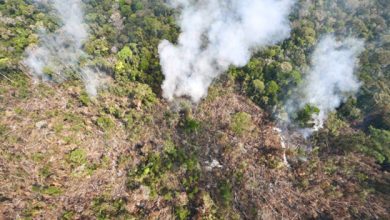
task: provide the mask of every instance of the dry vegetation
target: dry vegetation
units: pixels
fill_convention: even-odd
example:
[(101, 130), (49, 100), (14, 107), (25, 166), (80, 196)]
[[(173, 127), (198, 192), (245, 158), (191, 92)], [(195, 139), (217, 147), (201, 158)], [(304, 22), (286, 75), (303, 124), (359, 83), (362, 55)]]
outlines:
[[(88, 60), (109, 76), (97, 98), (89, 98), (73, 70), (62, 73), (68, 80), (55, 85), (54, 81), (33, 84), (23, 63), (27, 49), (40, 41), (37, 27), (45, 27), (50, 34), (59, 29), (57, 14), (42, 4), (35, 4), (30, 0), (0, 0), (0, 219), (262, 219), (390, 219), (390, 177), (389, 173), (390, 145), (390, 73), (389, 1), (383, 0), (298, 0), (296, 9), (290, 16), (292, 27), (291, 37), (280, 44), (262, 50), (254, 55), (247, 66), (240, 68), (232, 68), (209, 89), (208, 97), (195, 107), (185, 99), (169, 104), (161, 98), (161, 84), (164, 79), (159, 60), (158, 46), (163, 38), (176, 43), (181, 29), (177, 26), (177, 14), (160, 0), (84, 0), (85, 25), (89, 27), (90, 35), (82, 48), (88, 55)], [(366, 40), (366, 49), (360, 58), (360, 66), (356, 73), (363, 85), (356, 97), (348, 99), (340, 108), (329, 116), (326, 126), (306, 141), (291, 133), (288, 150), (283, 148), (272, 117), (267, 113), (280, 106), (303, 79), (316, 43), (326, 34), (333, 34), (341, 38), (355, 36)]]
[(342, 155), (330, 154), (323, 157), (317, 148), (309, 153), (296, 149), (287, 150), (289, 168), (283, 163), (279, 137), (268, 115), (246, 98), (235, 94), (231, 82), (220, 83), (210, 89), (210, 97), (198, 106), (190, 106), (185, 101), (175, 104), (168, 104), (149, 96), (147, 92), (139, 92), (140, 83), (128, 86), (131, 96), (122, 96), (120, 92), (108, 88), (95, 100), (90, 100), (75, 82), (62, 85), (32, 84), (23, 78), (16, 82), (3, 81), (1, 87), (0, 123), (1, 127), (0, 182), (0, 213), (3, 219), (25, 218), (40, 219), (82, 219), (86, 218), (111, 219), (213, 219), (346, 218), (388, 218), (389, 175), (370, 159), (356, 154)]

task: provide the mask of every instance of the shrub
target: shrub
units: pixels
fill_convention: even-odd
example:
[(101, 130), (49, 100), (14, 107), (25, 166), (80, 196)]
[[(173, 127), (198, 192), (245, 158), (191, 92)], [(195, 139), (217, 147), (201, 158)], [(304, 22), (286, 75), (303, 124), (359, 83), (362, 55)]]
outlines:
[(87, 156), (86, 152), (82, 149), (79, 148), (74, 150), (69, 153), (68, 158), (69, 162), (78, 166), (79, 166), (86, 163), (87, 161)]
[(386, 130), (377, 129), (372, 127), (369, 127), (371, 143), (372, 141), (371, 147), (367, 148), (367, 153), (370, 155), (374, 156), (376, 160), (380, 163), (389, 162), (390, 158), (390, 131)]
[(313, 120), (313, 115), (318, 115), (320, 112), (319, 108), (316, 107), (309, 104), (306, 104), (303, 109), (300, 110), (297, 114), (295, 120), (301, 127), (312, 127), (313, 125), (312, 118)]
[(185, 132), (190, 133), (197, 132), (200, 126), (200, 122), (197, 121), (197, 120), (190, 118), (186, 118), (184, 122), (183, 127), (185, 131)]
[(188, 219), (190, 213), (188, 209), (184, 207), (179, 207), (178, 209), (177, 207), (175, 211), (177, 219), (182, 220)]
[(148, 107), (152, 106), (157, 100), (155, 93), (154, 94), (150, 86), (146, 84), (137, 83), (133, 90), (131, 91), (130, 92), (130, 97), (134, 99), (136, 99), (142, 101), (142, 104)]
[(6, 135), (7, 127), (5, 125), (0, 124), (0, 136), (4, 135), (5, 133)]
[(88, 94), (86, 92), (82, 92), (79, 96), (79, 100), (84, 106), (88, 106), (90, 104), (91, 100), (89, 98)]
[(125, 207), (126, 204), (124, 199), (107, 199), (103, 197), (98, 197), (100, 198), (95, 198), (92, 203), (92, 209), (94, 212), (94, 216), (98, 219), (127, 219), (130, 217)]
[(106, 116), (102, 116), (98, 118), (96, 122), (98, 126), (104, 130), (104, 131), (108, 131), (114, 128), (115, 126), (115, 124), (110, 117)]
[(234, 115), (232, 121), (231, 128), (237, 135), (241, 135), (245, 132), (249, 131), (252, 125), (252, 119), (250, 114), (243, 112), (239, 112)]
[(222, 201), (223, 204), (227, 206), (232, 202), (233, 198), (232, 187), (230, 183), (226, 181), (224, 181), (219, 184), (219, 190)]
[(40, 193), (46, 195), (53, 196), (57, 196), (61, 194), (62, 194), (62, 190), (60, 188), (53, 186), (47, 186), (33, 185), (32, 187), (32, 191)]

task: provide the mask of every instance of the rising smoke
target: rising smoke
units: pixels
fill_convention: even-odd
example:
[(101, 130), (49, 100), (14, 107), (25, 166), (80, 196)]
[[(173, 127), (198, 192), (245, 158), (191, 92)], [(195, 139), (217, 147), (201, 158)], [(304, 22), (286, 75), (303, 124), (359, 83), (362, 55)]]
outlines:
[(49, 33), (43, 29), (39, 30), (40, 45), (27, 49), (27, 58), (23, 61), (31, 70), (33, 76), (37, 79), (61, 81), (65, 79), (68, 74), (75, 74), (82, 79), (89, 95), (94, 96), (97, 94), (97, 88), (99, 83), (98, 78), (98, 73), (97, 69), (85, 63), (87, 57), (86, 53), (82, 50), (82, 46), (88, 37), (88, 33), (83, 21), (83, 13), (81, 7), (81, 0), (35, 0), (35, 2), (43, 4), (50, 4), (61, 22), (61, 27), (53, 33)]
[(266, 46), (275, 44), (289, 37), (290, 29), (288, 16), (295, 0), (200, 0), (196, 1), (190, 0), (171, 0), (169, 4), (174, 8), (180, 10), (179, 23), (182, 32), (179, 37), (178, 44), (174, 45), (166, 40), (162, 41), (159, 46), (160, 61), (165, 79), (162, 86), (164, 98), (172, 101), (175, 97), (188, 96), (196, 103), (207, 94), (208, 88), (214, 79), (228, 69), (230, 65), (241, 67), (247, 64), (253, 52)]
[(320, 111), (318, 115), (313, 115), (314, 127), (302, 130), (305, 136), (309, 135), (313, 132), (323, 127), (324, 122), (330, 112), (334, 111), (338, 107), (350, 96), (356, 94), (361, 84), (358, 79), (353, 73), (356, 69), (359, 55), (364, 49), (364, 41), (353, 38), (348, 38), (342, 41), (337, 41), (334, 36), (330, 35), (321, 39), (314, 51), (311, 62), (311, 67), (302, 84), (296, 90), (293, 96), (289, 98), (286, 104), (286, 110), (289, 115), (294, 115), (307, 104), (318, 107)]

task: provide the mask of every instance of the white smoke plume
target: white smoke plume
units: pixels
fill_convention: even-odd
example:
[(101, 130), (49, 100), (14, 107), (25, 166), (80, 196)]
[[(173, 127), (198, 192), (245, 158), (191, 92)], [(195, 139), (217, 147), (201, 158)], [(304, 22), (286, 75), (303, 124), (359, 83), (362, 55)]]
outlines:
[(180, 10), (179, 23), (182, 32), (179, 37), (178, 44), (174, 45), (166, 40), (162, 41), (159, 46), (160, 61), (165, 79), (162, 86), (164, 98), (172, 101), (175, 97), (188, 96), (196, 103), (205, 96), (210, 85), (215, 78), (228, 69), (230, 65), (241, 67), (247, 64), (253, 52), (264, 47), (275, 44), (289, 37), (290, 27), (288, 16), (295, 1), (290, 0), (178, 0), (170, 0), (169, 4), (175, 9)]
[(61, 27), (53, 33), (48, 33), (43, 29), (38, 31), (40, 39), (39, 45), (28, 49), (27, 52), (28, 57), (23, 62), (30, 68), (33, 75), (38, 79), (48, 80), (50, 75), (58, 81), (64, 80), (69, 72), (77, 74), (83, 81), (89, 95), (94, 96), (97, 94), (97, 88), (99, 83), (98, 78), (98, 70), (89, 66), (85, 62), (87, 56), (82, 49), (82, 45), (88, 39), (88, 33), (83, 20), (83, 12), (81, 8), (82, 0), (35, 0), (35, 2), (43, 4), (50, 4), (55, 11), (54, 12), (61, 22)]
[(314, 123), (314, 127), (302, 131), (306, 136), (323, 127), (324, 122), (327, 118), (328, 114), (333, 111), (343, 103), (349, 97), (356, 94), (359, 89), (361, 84), (354, 73), (358, 63), (358, 57), (364, 48), (364, 41), (353, 38), (348, 38), (342, 41), (337, 41), (334, 36), (329, 35), (320, 40), (313, 53), (311, 63), (311, 67), (302, 84), (297, 89), (295, 94), (289, 100), (286, 104), (286, 109), (289, 114), (295, 114), (307, 104), (318, 107), (321, 112), (317, 115), (313, 115)]

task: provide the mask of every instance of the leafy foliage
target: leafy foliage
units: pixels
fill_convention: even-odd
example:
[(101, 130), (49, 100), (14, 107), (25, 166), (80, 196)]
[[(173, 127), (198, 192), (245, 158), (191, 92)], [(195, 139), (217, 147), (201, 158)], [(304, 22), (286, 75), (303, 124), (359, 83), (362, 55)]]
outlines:
[(313, 116), (318, 115), (320, 112), (320, 110), (316, 107), (308, 104), (304, 106), (304, 108), (299, 111), (295, 119), (299, 124), (302, 127), (308, 127), (313, 126), (310, 124), (314, 122), (310, 121), (313, 119)]
[[(227, 79), (220, 79), (222, 85), (216, 96), (223, 96), (225, 87), (249, 98), (271, 115), (275, 107), (280, 107), (305, 76), (314, 45), (325, 33), (334, 33), (337, 37), (358, 36), (366, 41), (366, 49), (359, 59), (360, 67), (355, 71), (362, 82), (359, 94), (347, 100), (327, 121), (325, 128), (306, 141), (314, 147), (310, 153), (299, 148), (286, 153), (291, 168), (286, 172), (280, 153), (267, 148), (267, 154), (257, 153), (260, 136), (253, 146), (239, 144), (246, 138), (245, 134), (252, 131), (254, 116), (240, 109), (229, 112), (220, 128), (228, 130), (229, 135), (222, 132), (207, 130), (209, 122), (200, 120), (187, 111), (182, 118), (178, 112), (167, 116), (168, 120), (163, 120), (161, 115), (152, 115), (153, 110), (168, 106), (161, 96), (162, 77), (157, 45), (164, 39), (177, 43), (179, 30), (176, 24), (176, 14), (161, 0), (83, 0), (85, 24), (91, 35), (82, 48), (88, 55), (86, 59), (107, 74), (109, 84), (96, 99), (108, 102), (98, 103), (79, 88), (74, 79), (61, 85), (42, 87), (33, 86), (23, 63), (26, 48), (39, 43), (38, 29), (43, 28), (49, 33), (57, 30), (61, 24), (45, 4), (22, 0), (0, 0), (0, 120), (0, 160), (13, 165), (9, 172), (6, 164), (2, 178), (10, 181), (2, 187), (11, 191), (10, 195), (0, 194), (0, 202), (5, 202), (5, 207), (17, 200), (22, 202), (12, 207), (20, 218), (45, 218), (44, 213), (55, 213), (62, 209), (63, 196), (74, 193), (74, 186), (68, 188), (60, 183), (70, 180), (73, 185), (80, 176), (70, 175), (83, 169), (89, 174), (98, 169), (96, 177), (86, 179), (85, 184), (96, 187), (83, 194), (87, 197), (92, 195), (92, 199), (81, 197), (66, 199), (69, 210), (59, 214), (65, 219), (86, 218), (109, 219), (131, 219), (132, 194), (143, 186), (150, 191), (149, 205), (137, 201), (137, 219), (148, 218), (161, 202), (178, 219), (200, 218), (200, 212), (215, 220), (216, 209), (226, 210), (243, 218), (271, 218), (275, 216), (257, 216), (247, 207), (256, 207), (256, 202), (266, 201), (266, 206), (276, 205), (275, 200), (265, 201), (287, 185), (282, 181), (291, 181), (293, 187), (284, 192), (295, 190), (290, 198), (306, 204), (310, 192), (322, 192), (318, 196), (336, 199), (326, 203), (307, 203), (316, 211), (319, 204), (326, 210), (333, 209), (344, 193), (355, 200), (349, 203), (354, 205), (334, 219), (343, 216), (360, 219), (373, 217), (361, 211), (365, 208), (356, 204), (368, 205), (389, 188), (377, 165), (368, 168), (360, 165), (375, 161), (385, 170), (390, 162), (390, 79), (389, 70), (390, 50), (388, 2), (383, 0), (341, 1), (320, 0), (314, 1), (299, 0), (290, 18), (292, 29), (291, 37), (277, 45), (265, 48), (255, 54), (246, 66), (229, 69)], [(98, 144), (91, 155), (83, 145), (86, 139), (100, 138), (101, 133), (109, 134), (123, 128), (126, 137), (120, 142), (105, 134), (103, 147)], [(306, 105), (294, 118), (302, 127), (311, 126), (312, 115), (319, 114), (317, 106)], [(249, 151), (255, 158), (243, 168), (228, 166), (231, 161), (245, 159), (239, 157)], [(222, 163), (222, 168), (206, 171), (204, 164), (214, 157)], [(55, 96), (57, 88), (63, 96), (34, 106), (29, 104), (34, 100)], [(256, 173), (248, 173), (250, 168), (261, 172), (261, 177), (244, 185), (249, 176)], [(126, 189), (107, 179), (101, 180), (102, 175), (126, 181)], [(49, 123), (38, 131), (34, 126), (40, 116)], [(203, 159), (195, 150), (204, 146), (211, 147)], [(53, 109), (50, 103), (61, 100), (61, 110)], [(28, 137), (38, 137), (45, 136), (34, 143), (27, 143)], [(53, 161), (57, 152), (63, 152), (62, 161)], [(241, 207), (243, 201), (235, 197), (247, 199), (251, 205)], [(251, 187), (252, 193), (240, 197), (240, 193), (247, 192), (245, 187)], [(317, 218), (328, 218), (327, 214), (314, 212)], [(152, 138), (144, 138), (145, 132), (155, 132)], [(25, 186), (20, 183), (25, 180), (35, 182)], [(276, 209), (272, 213), (283, 214), (284, 209)], [(298, 214), (311, 218), (310, 212)], [(98, 170), (100, 165), (107, 166), (107, 170)], [(44, 70), (49, 75), (53, 74), (49, 67)], [(57, 140), (47, 148), (46, 142)], [(171, 132), (179, 136), (171, 139)], [(254, 192), (266, 192), (271, 194), (259, 194)], [(80, 213), (78, 207), (86, 208)], [(294, 206), (294, 211), (303, 209)], [(267, 175), (273, 176), (266, 182)], [(216, 178), (208, 181), (210, 175)], [(15, 128), (15, 120), (20, 128)]]
[(241, 135), (245, 132), (249, 131), (251, 129), (252, 123), (251, 115), (245, 112), (239, 112), (235, 114), (232, 119), (231, 128), (236, 134)]

